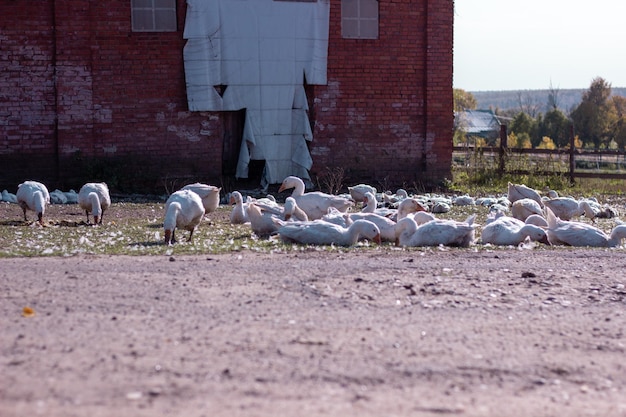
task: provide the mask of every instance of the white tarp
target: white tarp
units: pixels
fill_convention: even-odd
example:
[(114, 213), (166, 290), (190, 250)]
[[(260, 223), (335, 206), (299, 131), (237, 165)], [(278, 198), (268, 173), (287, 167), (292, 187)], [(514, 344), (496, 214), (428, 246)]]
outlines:
[[(329, 17), (329, 0), (319, 0), (315, 2), (263, 0), (188, 0), (184, 37), (187, 41), (184, 50), (184, 59), (188, 104), (191, 111), (230, 111), (246, 109), (246, 116), (243, 139), (236, 174), (237, 178), (247, 178), (249, 160), (266, 160), (263, 183), (280, 183), (286, 176), (293, 175), (308, 179), (312, 160), (305, 141), (313, 140), (307, 113), (307, 100), (304, 88), (305, 76), (307, 84), (326, 84)], [(227, 86), (221, 97), (214, 86)]]

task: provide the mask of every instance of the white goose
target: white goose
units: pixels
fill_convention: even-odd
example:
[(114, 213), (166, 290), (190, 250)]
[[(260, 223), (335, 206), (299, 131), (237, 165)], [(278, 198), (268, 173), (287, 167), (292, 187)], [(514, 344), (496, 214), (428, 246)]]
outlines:
[(381, 243), (380, 231), (374, 223), (366, 220), (358, 220), (354, 222), (347, 228), (321, 220), (317, 220), (306, 222), (285, 222), (278, 220), (274, 220), (279, 227), (277, 231), (280, 237), (283, 242), (318, 245), (328, 245), (351, 246), (355, 245), (360, 238), (365, 238), (373, 241), (379, 244)]
[(8, 192), (8, 190), (4, 189), (1, 194), (2, 196), (2, 201), (8, 202), (11, 203), (17, 203), (17, 198), (15, 194)]
[(375, 213), (377, 209), (378, 205), (378, 203), (374, 193), (370, 192), (366, 192), (362, 200), (360, 200), (364, 202), (364, 205), (361, 211), (363, 213)]
[(165, 218), (164, 222), (165, 238), (165, 244), (171, 244), (176, 242), (175, 235), (175, 229), (178, 228), (190, 231), (188, 241), (191, 242), (193, 234), (205, 214), (204, 207), (201, 199), (197, 194), (190, 190), (180, 190), (173, 193), (166, 202), (165, 207)]
[(397, 209), (385, 208), (377, 209), (375, 213), (388, 217), (395, 222), (396, 222), (410, 214), (425, 211), (427, 211), (426, 207), (422, 204), (415, 198), (406, 198), (399, 203)]
[(334, 207), (343, 212), (347, 212), (355, 203), (346, 198), (317, 191), (305, 193), (305, 184), (301, 178), (294, 176), (289, 176), (283, 180), (278, 193), (291, 188), (295, 188), (291, 195), (296, 201), (297, 205), (304, 211), (311, 220), (321, 219), (323, 215), (327, 213), (329, 207)]
[(214, 186), (206, 184), (196, 182), (196, 183), (186, 185), (180, 189), (185, 190), (190, 190), (194, 192), (199, 195), (202, 201), (205, 210), (205, 214), (213, 212), (219, 207), (220, 195), (221, 188)]
[(595, 226), (586, 223), (562, 220), (555, 216), (553, 212), (549, 209), (546, 209), (548, 225), (547, 232), (548, 238), (551, 244), (558, 245), (601, 247), (614, 247), (621, 244), (621, 239), (626, 238), (626, 225), (619, 225), (614, 228), (610, 236)]
[(544, 206), (550, 208), (555, 215), (556, 216), (563, 220), (568, 220), (568, 221), (585, 213), (583, 205), (587, 204), (570, 197), (554, 197), (556, 198), (544, 199), (543, 202)]
[(525, 221), (526, 224), (530, 224), (541, 227), (543, 229), (547, 229), (548, 225), (547, 221), (543, 215), (535, 214), (528, 216)]
[(513, 202), (511, 208), (511, 213), (513, 217), (519, 220), (524, 221), (530, 216), (534, 214), (543, 215), (543, 211), (542, 207), (538, 202), (533, 199), (529, 198), (523, 198)]
[(86, 212), (87, 218), (87, 222), (89, 225), (89, 213), (92, 213), (95, 225), (102, 224), (103, 213), (111, 206), (111, 200), (108, 187), (106, 183), (102, 182), (100, 183), (87, 183), (82, 186), (78, 194), (78, 204)]
[(252, 231), (259, 237), (267, 237), (277, 231), (278, 226), (272, 219), (277, 219), (285, 221), (308, 221), (306, 214), (300, 210), (292, 197), (287, 197), (284, 207), (280, 210), (274, 207), (264, 208), (255, 202), (249, 203), (247, 210), (248, 217)]
[(475, 230), (473, 223), (476, 215), (472, 215), (463, 222), (448, 220), (436, 219), (419, 226), (412, 217), (406, 217), (398, 221), (396, 228), (396, 245), (409, 247), (418, 246), (440, 246), (438, 245), (461, 247), (467, 247), (474, 242)]
[(273, 204), (267, 204), (263, 202), (256, 201), (252, 202), (263, 211), (261, 212), (268, 212), (284, 220), (303, 221), (309, 221), (307, 214), (303, 210), (299, 208), (294, 198), (292, 197), (287, 197), (283, 206), (281, 206), (277, 203)]
[(515, 218), (507, 216), (497, 216), (482, 228), (481, 239), (482, 244), (489, 244), (507, 246), (512, 245), (517, 246), (528, 238), (533, 241), (537, 241), (548, 244), (546, 232), (540, 227), (531, 224), (527, 224)]
[(43, 225), (43, 218), (46, 209), (46, 205), (50, 204), (50, 196), (47, 187), (42, 183), (35, 181), (26, 181), (19, 185), (16, 195), (17, 202), (23, 210), (24, 216), (24, 220), (27, 221), (26, 210), (34, 211), (37, 215), (39, 224)]
[(247, 211), (249, 203), (244, 203), (242, 195), (239, 191), (235, 191), (230, 194), (229, 203), (235, 205), (232, 210), (230, 216), (230, 220), (231, 224), (244, 224), (249, 222)]
[(342, 213), (337, 211), (331, 212), (330, 209), (328, 214), (322, 217), (322, 220), (339, 225), (343, 227), (347, 227), (351, 224), (358, 220), (366, 220), (375, 224), (379, 228), (381, 240), (389, 242), (395, 242), (396, 237), (395, 232), (396, 223), (392, 220), (384, 216), (374, 213), (366, 213), (362, 212), (350, 213)]
[(360, 184), (353, 186), (347, 188), (352, 198), (356, 202), (364, 202), (367, 193), (371, 193), (375, 196), (377, 191), (375, 187), (365, 184)]
[(541, 196), (538, 191), (527, 186), (523, 184), (513, 184), (509, 182), (508, 185), (508, 200), (512, 203), (518, 200), (527, 198), (531, 199), (535, 201), (543, 208), (543, 204)]

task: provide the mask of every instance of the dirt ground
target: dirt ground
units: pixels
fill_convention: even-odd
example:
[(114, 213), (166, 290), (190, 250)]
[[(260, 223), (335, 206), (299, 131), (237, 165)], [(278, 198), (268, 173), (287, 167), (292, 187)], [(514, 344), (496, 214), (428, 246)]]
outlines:
[(491, 416), (626, 416), (626, 253), (623, 249), (447, 250), (384, 250), (343, 253), (314, 252), (263, 254), (246, 251), (224, 255), (128, 257), (83, 255), (64, 258), (16, 258), (0, 259), (0, 416), (187, 416)]

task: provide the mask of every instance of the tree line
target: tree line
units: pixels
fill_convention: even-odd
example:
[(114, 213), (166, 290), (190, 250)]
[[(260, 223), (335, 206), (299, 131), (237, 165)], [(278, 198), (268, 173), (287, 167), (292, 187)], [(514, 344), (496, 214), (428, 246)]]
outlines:
[[(626, 150), (626, 97), (612, 95), (612, 85), (601, 77), (597, 77), (591, 81), (589, 89), (584, 92), (580, 104), (566, 113), (559, 108), (559, 89), (550, 86), (546, 113), (537, 112), (537, 105), (525, 102), (523, 96), (519, 94), (519, 108), (503, 111), (496, 109), (493, 114), (506, 125), (509, 133), (508, 146), (524, 148), (557, 148), (568, 147), (573, 133), (576, 147), (591, 149), (613, 149)], [(472, 94), (461, 89), (454, 89), (454, 102), (455, 112), (476, 109), (477, 101)], [(460, 143), (470, 140), (461, 125), (455, 129), (454, 143)], [(495, 146), (498, 139), (482, 139), (486, 145)]]

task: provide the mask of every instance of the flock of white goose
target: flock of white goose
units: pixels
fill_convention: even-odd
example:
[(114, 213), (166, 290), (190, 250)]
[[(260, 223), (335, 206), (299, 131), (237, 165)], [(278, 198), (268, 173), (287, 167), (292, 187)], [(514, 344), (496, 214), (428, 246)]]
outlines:
[[(291, 196), (281, 206), (271, 197), (256, 200), (249, 198), (245, 202), (240, 192), (231, 193), (230, 203), (234, 205), (231, 215), (231, 224), (249, 224), (253, 233), (261, 237), (276, 236), (286, 242), (308, 244), (352, 246), (362, 239), (378, 242), (393, 242), (399, 246), (443, 246), (467, 247), (475, 243), (510, 246), (532, 241), (552, 245), (607, 247), (619, 246), (626, 235), (626, 225), (618, 224), (608, 234), (592, 224), (575, 220), (583, 215), (592, 220), (598, 217), (617, 217), (618, 213), (614, 208), (603, 206), (593, 199), (575, 199), (571, 197), (560, 197), (553, 191), (544, 197), (537, 191), (522, 184), (509, 184), (506, 195), (499, 198), (474, 199), (467, 195), (452, 199), (429, 196), (410, 196), (402, 189), (394, 195), (377, 193), (374, 187), (363, 183), (349, 188), (349, 195), (333, 195), (320, 192), (305, 192), (304, 182), (298, 177), (288, 177), (282, 182), (279, 192), (293, 188)], [(475, 214), (463, 221), (438, 218), (436, 214), (448, 212), (455, 205), (481, 205), (489, 207), (489, 215), (483, 227), (475, 223)], [(481, 228), (480, 239), (476, 239), (476, 231)]]
[[(538, 191), (521, 184), (509, 184), (507, 193), (501, 197), (475, 199), (466, 195), (454, 199), (424, 195), (409, 196), (403, 189), (394, 194), (377, 192), (374, 187), (363, 183), (348, 188), (349, 194), (335, 195), (317, 191), (306, 192), (303, 180), (291, 175), (282, 182), (279, 192), (293, 188), (292, 194), (280, 205), (272, 195), (260, 199), (244, 198), (239, 191), (231, 192), (228, 201), (232, 208), (230, 219), (231, 224), (249, 224), (253, 233), (262, 238), (278, 237), (285, 242), (316, 245), (351, 246), (364, 239), (378, 243), (391, 242), (399, 246), (441, 246), (468, 247), (474, 243), (513, 246), (532, 241), (552, 245), (603, 247), (617, 247), (626, 236), (626, 226), (618, 218), (610, 233), (606, 233), (594, 224), (575, 220), (582, 215), (593, 221), (598, 217), (618, 217), (617, 211), (592, 199), (575, 199), (571, 197), (559, 197), (554, 191), (543, 197)], [(164, 223), (165, 244), (176, 243), (175, 230), (180, 229), (189, 231), (188, 241), (192, 240), (193, 234), (206, 214), (215, 211), (220, 206), (220, 187), (195, 182), (186, 186), (170, 195), (165, 204)], [(92, 215), (94, 224), (102, 224), (103, 215), (112, 203), (106, 183), (86, 183), (77, 194), (73, 191), (55, 196), (64, 202), (77, 203), (86, 212), (88, 224)], [(26, 181), (19, 185), (16, 195), (3, 191), (1, 199), (19, 204), (27, 221), (27, 211), (34, 211), (42, 225), (46, 208), (52, 197), (43, 183)], [(475, 224), (475, 214), (462, 221), (438, 218), (438, 214), (447, 212), (454, 206), (479, 205), (488, 207), (489, 214), (483, 226)], [(476, 238), (476, 229), (480, 229), (480, 239)]]

